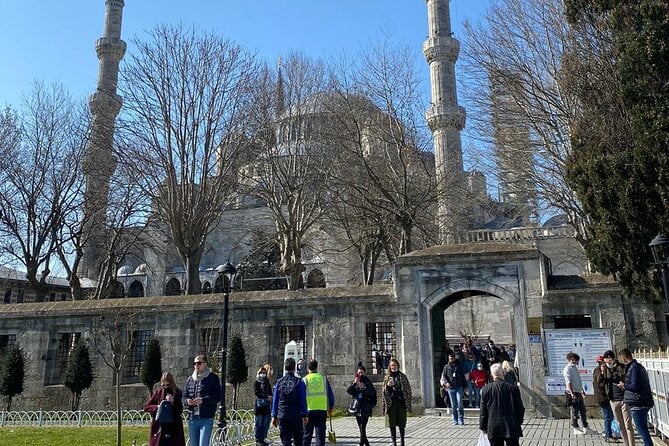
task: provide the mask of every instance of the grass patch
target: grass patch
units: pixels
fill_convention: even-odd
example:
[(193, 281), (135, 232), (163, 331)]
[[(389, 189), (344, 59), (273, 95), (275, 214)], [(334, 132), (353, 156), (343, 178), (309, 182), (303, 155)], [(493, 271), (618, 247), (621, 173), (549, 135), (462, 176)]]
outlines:
[[(116, 446), (116, 426), (74, 427), (41, 427), (5, 426), (0, 429), (0, 445), (13, 446)], [(145, 427), (122, 427), (122, 446), (130, 446), (134, 438), (138, 446), (148, 442), (149, 432), (149, 425)]]

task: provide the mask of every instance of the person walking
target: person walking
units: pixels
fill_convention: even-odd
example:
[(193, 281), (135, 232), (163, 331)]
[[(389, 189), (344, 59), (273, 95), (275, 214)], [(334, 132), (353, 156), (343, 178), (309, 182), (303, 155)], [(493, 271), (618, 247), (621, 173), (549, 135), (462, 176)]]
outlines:
[(256, 446), (263, 446), (269, 443), (267, 436), (270, 424), (272, 393), (272, 388), (268, 371), (264, 366), (258, 370), (254, 384), (254, 393), (256, 398), (255, 409), (255, 427), (254, 432), (255, 436)]
[(448, 362), (444, 367), (440, 380), (441, 385), (447, 390), (451, 403), (452, 409), (453, 425), (464, 425), (464, 412), (463, 397), (465, 382), (465, 378), (463, 369), (461, 363), (457, 360), (455, 354), (448, 355)]
[(366, 431), (368, 421), (377, 402), (377, 393), (372, 383), (366, 374), (366, 369), (360, 361), (354, 379), (347, 389), (347, 393), (351, 395), (353, 399), (351, 407), (355, 406), (355, 415), (360, 434), (359, 446), (370, 446)]
[[(563, 375), (567, 390), (567, 394), (570, 410), (572, 428), (575, 435), (595, 434), (595, 432), (590, 429), (587, 422), (584, 401), (585, 394), (582, 382), (578, 368), (578, 364), (580, 360), (580, 356), (577, 353), (571, 352), (566, 355), (567, 364), (563, 370)], [(580, 419), (582, 427), (579, 427), (579, 419)]]
[(318, 372), (318, 363), (316, 359), (311, 359), (307, 366), (309, 373), (302, 378), (306, 389), (307, 413), (308, 420), (304, 429), (303, 442), (303, 446), (310, 446), (315, 430), (316, 440), (316, 446), (324, 446), (325, 442), (326, 426), (327, 416), (331, 414), (334, 407), (334, 395), (329, 382), (325, 376)]
[(469, 381), (473, 384), (474, 396), (472, 397), (475, 404), (474, 407), (480, 407), (481, 396), (480, 396), (481, 390), (487, 382), (487, 375), (481, 363), (478, 363), (476, 369), (472, 371), (469, 375)]
[[(144, 405), (143, 410), (151, 415), (151, 420), (149, 442), (149, 446), (185, 446), (185, 441), (182, 414), (183, 410), (182, 397), (182, 392), (176, 385), (173, 375), (169, 371), (162, 374), (160, 381), (160, 388), (155, 391), (150, 398)], [(161, 425), (156, 419), (156, 413), (164, 400), (171, 405), (173, 417), (173, 422)]]
[(617, 361), (615, 353), (611, 350), (607, 350), (604, 354), (604, 360), (611, 377), (611, 392), (609, 395), (611, 407), (615, 418), (619, 425), (624, 446), (634, 446), (635, 442), (634, 433), (634, 427), (629, 408), (624, 401), (624, 390), (617, 385), (625, 380), (625, 367)]
[(479, 425), (479, 429), (488, 436), (491, 446), (519, 446), (519, 438), (523, 436), (522, 429), (525, 410), (518, 386), (510, 384), (504, 380), (504, 374), (501, 364), (497, 363), (492, 365), (490, 371), (493, 381), (484, 387), (481, 393), (481, 403)]
[(604, 430), (605, 442), (615, 442), (612, 430), (612, 424), (614, 417), (612, 408), (610, 402), (610, 397), (612, 390), (611, 372), (605, 364), (603, 354), (596, 357), (597, 366), (593, 371), (593, 380), (595, 396), (597, 403), (599, 404), (604, 422)]
[(292, 358), (286, 358), (284, 365), (285, 373), (283, 377), (276, 382), (272, 399), (272, 407), (271, 412), (273, 425), (279, 428), (281, 441), (283, 446), (300, 446), (303, 441), (304, 424), (306, 426), (308, 420), (307, 415), (306, 390), (304, 382), (295, 375), (296, 361)]
[(213, 426), (214, 417), (216, 412), (217, 406), (221, 399), (221, 386), (218, 376), (209, 369), (205, 355), (197, 355), (193, 361), (194, 370), (192, 374), (187, 380), (183, 393), (182, 402), (190, 411), (190, 417), (188, 423), (190, 446), (208, 446), (210, 442)]
[(647, 419), (649, 410), (654, 406), (648, 374), (644, 366), (638, 363), (634, 358), (630, 350), (626, 348), (619, 351), (619, 357), (622, 363), (625, 364), (625, 377), (624, 382), (616, 384), (619, 388), (624, 390), (624, 402), (629, 407), (633, 421), (637, 431), (643, 442), (644, 446), (652, 446), (652, 442), (648, 428)]
[(518, 385), (518, 379), (514, 368), (507, 359), (502, 362), (502, 367), (504, 375), (504, 380), (509, 383), (513, 385)]
[(407, 413), (412, 411), (411, 401), (412, 393), (408, 379), (405, 374), (400, 371), (399, 362), (393, 357), (389, 363), (388, 370), (383, 382), (383, 400), (382, 404), (383, 412), (387, 419), (393, 446), (397, 446), (397, 434), (396, 429), (399, 428), (400, 438), (400, 445), (405, 446), (405, 433), (407, 417)]

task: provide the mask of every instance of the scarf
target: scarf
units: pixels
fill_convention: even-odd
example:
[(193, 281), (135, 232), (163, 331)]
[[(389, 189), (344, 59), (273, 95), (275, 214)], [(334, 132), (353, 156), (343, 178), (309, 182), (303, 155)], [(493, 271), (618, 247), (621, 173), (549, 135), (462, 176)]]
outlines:
[(207, 377), (210, 373), (209, 367), (205, 367), (201, 374), (196, 371), (193, 372), (192, 377), (193, 381), (198, 382), (200, 382)]

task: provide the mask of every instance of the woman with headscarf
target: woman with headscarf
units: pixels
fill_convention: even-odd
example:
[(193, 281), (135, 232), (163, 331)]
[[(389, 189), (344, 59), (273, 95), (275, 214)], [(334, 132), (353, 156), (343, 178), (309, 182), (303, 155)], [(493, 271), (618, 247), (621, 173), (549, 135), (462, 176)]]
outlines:
[(376, 390), (371, 381), (366, 375), (366, 369), (360, 361), (354, 379), (347, 389), (348, 394), (352, 395), (353, 399), (350, 410), (355, 410), (355, 415), (360, 434), (359, 446), (371, 446), (367, 438), (366, 429), (368, 421), (372, 413), (373, 408), (377, 402), (377, 397)]
[[(173, 375), (166, 371), (161, 377), (160, 383), (161, 387), (154, 392), (143, 408), (145, 412), (151, 413), (151, 421), (149, 442), (149, 446), (185, 446), (185, 442), (182, 415), (183, 410), (182, 401), (182, 392), (176, 385)], [(165, 401), (172, 406), (173, 422), (166, 424), (161, 424), (157, 422), (156, 415), (158, 408)]]
[(400, 371), (399, 362), (393, 357), (389, 363), (388, 370), (383, 382), (383, 412), (387, 419), (390, 429), (393, 446), (397, 446), (396, 428), (399, 427), (400, 437), (400, 445), (404, 446), (405, 430), (407, 419), (407, 412), (412, 412), (411, 401), (411, 389), (407, 376)]
[(256, 399), (255, 408), (255, 436), (256, 446), (263, 446), (269, 443), (266, 439), (271, 419), (271, 401), (273, 391), (268, 371), (265, 367), (260, 367), (256, 376), (256, 380), (254, 384), (254, 391)]

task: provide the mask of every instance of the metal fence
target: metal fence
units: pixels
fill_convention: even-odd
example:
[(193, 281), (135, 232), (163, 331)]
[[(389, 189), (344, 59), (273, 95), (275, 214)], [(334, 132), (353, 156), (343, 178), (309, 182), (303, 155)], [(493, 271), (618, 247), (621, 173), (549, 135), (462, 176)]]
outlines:
[(661, 434), (663, 438), (669, 437), (669, 351), (644, 351), (635, 351), (635, 357), (639, 363), (645, 367), (648, 373), (654, 402), (654, 406), (649, 412), (649, 421), (654, 427), (657, 432)]
[[(117, 425), (117, 411), (6, 411), (2, 410), (0, 414), (0, 427), (9, 426), (31, 426), (35, 427), (52, 426), (71, 426), (75, 427), (94, 426), (104, 426)], [(223, 428), (216, 428), (212, 436), (211, 446), (231, 446), (254, 441), (254, 433), (255, 416), (253, 410), (231, 410), (227, 412), (228, 418), (227, 426)], [(147, 412), (136, 410), (122, 410), (121, 415), (121, 422), (123, 426), (147, 426), (147, 433), (151, 418)], [(270, 426), (270, 433), (274, 434), (276, 429)]]

